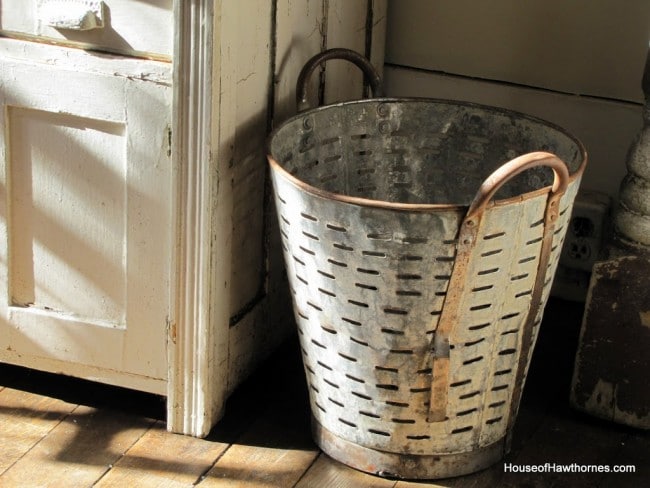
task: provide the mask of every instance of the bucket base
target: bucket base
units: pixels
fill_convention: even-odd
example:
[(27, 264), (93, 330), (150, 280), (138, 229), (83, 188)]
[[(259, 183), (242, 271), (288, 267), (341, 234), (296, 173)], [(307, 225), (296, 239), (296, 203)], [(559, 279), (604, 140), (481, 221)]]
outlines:
[(502, 459), (505, 453), (505, 438), (482, 448), (469, 452), (449, 454), (418, 455), (387, 452), (364, 447), (339, 437), (328, 430), (312, 417), (312, 430), (315, 441), (324, 452), (334, 459), (351, 467), (371, 474), (389, 478), (411, 479), (415, 480), (438, 479), (466, 475), (485, 469)]

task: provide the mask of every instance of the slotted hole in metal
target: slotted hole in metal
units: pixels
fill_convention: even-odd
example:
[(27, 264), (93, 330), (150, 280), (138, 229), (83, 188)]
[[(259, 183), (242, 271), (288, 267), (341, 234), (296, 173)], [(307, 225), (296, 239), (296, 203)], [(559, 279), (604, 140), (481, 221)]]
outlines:
[(488, 405), (489, 408), (497, 408), (505, 404), (507, 402), (504, 400), (496, 402), (495, 402)]
[(318, 311), (322, 311), (323, 309), (319, 306), (309, 301), (307, 301), (307, 305), (313, 308)]
[(494, 418), (486, 420), (486, 424), (488, 424), (488, 425), (496, 423), (500, 421), (504, 417), (497, 417), (495, 418)]
[(303, 266), (305, 266), (305, 262), (299, 259), (297, 256), (293, 255), (292, 258), (293, 256), (294, 261)]
[(488, 304), (482, 304), (473, 306), (468, 309), (471, 311), (478, 311), (487, 309), (491, 307), (493, 305), (490, 303), (486, 303)]
[(311, 342), (318, 347), (324, 349), (326, 349), (326, 346), (319, 342), (314, 339), (311, 339)]
[(367, 400), (372, 400), (372, 397), (369, 396), (356, 391), (351, 391), (352, 394), (362, 399)]
[(515, 298), (520, 298), (526, 296), (532, 295), (532, 290), (527, 290), (525, 291), (520, 292), (516, 294), (515, 293)]
[(375, 366), (375, 368), (377, 371), (381, 371), (393, 373), (399, 373), (399, 369), (390, 367), (379, 366)]
[(365, 380), (362, 379), (354, 376), (350, 374), (346, 373), (345, 376), (349, 379), (356, 382), (360, 383), (365, 384)]
[(392, 240), (393, 236), (391, 233), (369, 233), (368, 235), (367, 233), (367, 238), (373, 240)]
[(478, 411), (478, 408), (472, 408), (470, 409), (458, 412), (457, 413), (456, 415), (457, 417), (464, 416), (471, 414)]
[(483, 276), (496, 273), (497, 272), (501, 269), (497, 267), (496, 268), (492, 268), (478, 271), (478, 276)]
[(333, 368), (319, 360), (317, 363), (319, 365), (325, 369), (331, 371), (333, 371)]
[(330, 163), (334, 161), (336, 161), (342, 159), (342, 155), (341, 155), (335, 154), (337, 155), (333, 155), (326, 157), (325, 157), (323, 161), (326, 163)]
[(340, 141), (340, 137), (338, 136), (337, 136), (321, 140), (320, 146), (325, 146)]
[(416, 274), (397, 274), (397, 279), (404, 280), (421, 280), (423, 276)]
[(502, 320), (506, 320), (517, 317), (518, 316), (522, 313), (520, 312), (511, 312), (513, 313), (509, 313), (501, 317)]
[(471, 383), (473, 381), (470, 379), (466, 379), (460, 381), (454, 382), (449, 385), (452, 388), (454, 388), (466, 385)]
[(476, 340), (464, 343), (465, 348), (466, 347), (470, 347), (481, 343), (485, 341), (485, 338), (481, 338)]
[(282, 221), (287, 225), (291, 225), (291, 222), (283, 215), (280, 216)]
[(480, 361), (484, 359), (484, 357), (483, 356), (479, 356), (477, 357), (476, 357), (463, 361), (462, 365), (469, 365)]
[(529, 273), (525, 273), (525, 274), (516, 275), (511, 277), (510, 280), (512, 281), (516, 281), (527, 278), (529, 275)]
[(384, 308), (383, 311), (385, 314), (394, 315), (408, 315), (408, 310), (393, 308)]
[(377, 251), (368, 251), (364, 250), (363, 252), (362, 250), (362, 255), (367, 256), (374, 257), (385, 258), (386, 257), (386, 253)]
[(472, 398), (476, 396), (480, 395), (481, 391), (479, 390), (478, 390), (465, 394), (459, 396), (459, 399), (464, 400)]
[(538, 237), (538, 238), (533, 239), (526, 242), (525, 244), (528, 245), (533, 245), (538, 243), (542, 241), (542, 237)]
[(318, 220), (318, 218), (312, 215), (305, 212), (301, 212), (300, 215), (305, 219), (310, 221), (317, 222)]
[(349, 303), (363, 308), (367, 308), (370, 306), (366, 303), (357, 301), (349, 299), (348, 302)]
[(334, 404), (342, 408), (346, 407), (345, 406), (344, 404), (330, 397), (328, 397), (328, 401), (329, 401)]
[(498, 352), (498, 354), (502, 356), (515, 354), (517, 350), (514, 348), (509, 348)]
[(482, 238), (485, 240), (490, 240), (505, 236), (505, 232), (498, 232), (492, 234), (486, 235)]
[(419, 291), (411, 290), (397, 290), (395, 295), (402, 296), (420, 296), (423, 294)]
[(312, 383), (309, 384), (309, 385), (311, 389), (317, 393), (320, 393), (320, 390)]
[(325, 226), (329, 229), (338, 232), (346, 233), (347, 231), (348, 230), (344, 227), (339, 225), (329, 224), (329, 223)]
[(496, 250), (487, 251), (481, 254), (481, 257), (487, 257), (495, 255), (500, 253), (504, 251), (501, 249), (494, 249)]
[(339, 385), (333, 382), (332, 381), (325, 378), (323, 378), (323, 381), (327, 384), (334, 388), (339, 389)]
[(336, 294), (333, 292), (320, 288), (318, 288), (318, 291), (323, 294), (330, 297), (336, 297)]
[(406, 438), (410, 440), (427, 440), (431, 438), (431, 436), (427, 435), (407, 435)]
[(335, 280), (336, 278), (335, 276), (331, 274), (321, 270), (317, 270), (318, 273), (323, 276), (330, 279)]
[(491, 289), (495, 286), (493, 285), (486, 285), (484, 286), (476, 287), (472, 289), (472, 292), (477, 293), (477, 292), (486, 291)]
[(501, 335), (503, 336), (513, 334), (517, 334), (519, 331), (519, 329), (511, 329), (509, 330), (503, 331)]
[(344, 267), (344, 268), (348, 266), (346, 263), (339, 261), (337, 261), (331, 258), (327, 260), (329, 263), (340, 267)]
[(333, 243), (333, 247), (337, 248), (338, 249), (351, 252), (352, 251), (355, 249), (342, 243)]
[(351, 362), (357, 362), (357, 358), (355, 358), (353, 357), (340, 352), (338, 352), (338, 355), (343, 358)]
[(406, 261), (422, 261), (424, 257), (416, 255), (412, 255), (408, 254), (409, 255), (403, 255), (399, 257), (399, 260)]
[(492, 387), (491, 391), (499, 391), (507, 389), (510, 386), (508, 385), (499, 385)]
[(323, 413), (327, 413), (327, 410), (321, 405), (317, 402), (314, 402), (317, 408), (319, 408)]
[(419, 388), (412, 388), (411, 387), (410, 392), (415, 393), (422, 393), (431, 391), (431, 387), (423, 387)]
[(364, 175), (374, 174), (376, 170), (375, 169), (375, 168), (370, 167), (372, 168), (360, 168), (357, 170), (357, 174), (360, 176), (366, 176)]
[(359, 288), (373, 291), (377, 291), (378, 289), (376, 286), (364, 284), (362, 283), (355, 283), (355, 286)]
[(472, 430), (473, 430), (473, 426), (468, 426), (464, 427), (451, 430), (451, 434), (458, 434), (468, 432)]
[(334, 335), (338, 333), (335, 329), (330, 328), (323, 325), (321, 325), (321, 329), (330, 334), (332, 334)]
[(398, 385), (388, 384), (375, 384), (376, 388), (394, 391), (398, 391), (399, 390), (399, 386)]
[(389, 437), (391, 436), (391, 434), (387, 432), (378, 430), (376, 429), (368, 429), (368, 433), (369, 432), (373, 434)]
[(355, 326), (361, 326), (362, 324), (361, 322), (350, 319), (345, 317), (341, 317), (341, 320), (345, 321), (345, 322)]
[(467, 328), (470, 330), (480, 330), (490, 326), (493, 323), (487, 322), (483, 324), (481, 324), (473, 325)]
[(495, 372), (494, 374), (495, 376), (499, 376), (508, 374), (512, 372), (512, 369), (506, 369), (504, 370), (500, 370)]
[(314, 256), (315, 256), (315, 252), (302, 246), (298, 246), (300, 247), (298, 248), (307, 254)]
[(308, 285), (308, 283), (305, 279), (300, 276), (300, 275), (297, 274), (295, 275), (298, 280), (305, 285)]
[(352, 427), (356, 428), (357, 426), (358, 425), (352, 422), (342, 418), (338, 418), (338, 420), (342, 423), (351, 427)]
[(302, 231), (302, 234), (306, 237), (313, 240), (318, 241), (320, 240), (319, 237), (313, 234), (309, 233), (305, 231)]
[(410, 355), (414, 354), (414, 351), (409, 349), (391, 349), (390, 348), (389, 353), (393, 354)]
[(359, 410), (359, 414), (372, 418), (378, 419), (381, 418), (380, 415), (364, 410)]
[(365, 347), (369, 347), (369, 344), (366, 342), (351, 336), (350, 339), (353, 342), (360, 345)]
[(519, 264), (524, 264), (533, 261), (535, 261), (537, 257), (535, 256), (528, 256), (530, 257), (523, 258), (518, 261)]
[(406, 419), (396, 418), (392, 418), (391, 421), (395, 423), (404, 424), (414, 424), (417, 422), (413, 419)]
[(386, 334), (393, 335), (403, 335), (406, 333), (405, 332), (400, 330), (388, 328), (381, 328), (381, 332)]
[(407, 408), (411, 405), (409, 403), (392, 401), (385, 401), (385, 402), (387, 405), (401, 408)]
[(358, 272), (366, 274), (378, 276), (380, 274), (379, 271), (371, 269), (363, 268), (358, 267), (357, 270)]

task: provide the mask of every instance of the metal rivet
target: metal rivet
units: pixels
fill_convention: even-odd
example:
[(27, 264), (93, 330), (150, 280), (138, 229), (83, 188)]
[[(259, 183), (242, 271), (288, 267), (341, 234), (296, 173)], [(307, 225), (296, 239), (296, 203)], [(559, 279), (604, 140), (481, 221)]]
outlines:
[(390, 112), (390, 107), (386, 104), (379, 104), (377, 108), (377, 112), (379, 116), (384, 117), (388, 116)]
[(380, 121), (378, 128), (380, 133), (385, 134), (387, 134), (391, 132), (391, 124), (387, 121), (382, 121), (381, 123)]
[(307, 118), (303, 119), (303, 128), (307, 130), (311, 130), (313, 128), (313, 124), (310, 118)]

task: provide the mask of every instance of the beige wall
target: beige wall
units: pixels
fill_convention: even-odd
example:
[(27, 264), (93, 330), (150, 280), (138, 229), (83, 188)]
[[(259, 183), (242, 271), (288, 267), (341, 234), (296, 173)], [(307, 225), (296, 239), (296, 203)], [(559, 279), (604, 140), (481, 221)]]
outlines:
[(385, 83), (388, 95), (436, 97), (465, 100), (518, 110), (550, 120), (568, 129), (583, 141), (590, 155), (590, 163), (582, 186), (616, 195), (621, 178), (625, 173), (624, 163), (628, 147), (641, 125), (641, 104), (643, 97), (640, 85), (650, 33), (650, 3), (646, 0), (546, 0), (542, 1), (498, 0), (479, 2), (472, 0), (389, 0), (386, 51)]

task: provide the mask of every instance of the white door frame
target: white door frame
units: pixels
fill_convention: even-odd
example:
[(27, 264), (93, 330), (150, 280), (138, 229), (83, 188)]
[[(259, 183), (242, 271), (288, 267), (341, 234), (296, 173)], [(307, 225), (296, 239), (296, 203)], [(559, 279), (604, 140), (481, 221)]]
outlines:
[(229, 274), (229, 222), (225, 214), (227, 205), (218, 205), (226, 196), (219, 192), (216, 164), (219, 160), (218, 134), (213, 123), (219, 116), (219, 98), (212, 95), (219, 93), (219, 58), (214, 37), (220, 17), (217, 13), (222, 2), (210, 0), (174, 0), (174, 24), (172, 138), (175, 193), (172, 197), (175, 220), (174, 256), (168, 343), (167, 427), (170, 431), (201, 437), (205, 436), (221, 415), (226, 396), (228, 364), (229, 295), (221, 282), (222, 294), (215, 293), (217, 282)]

